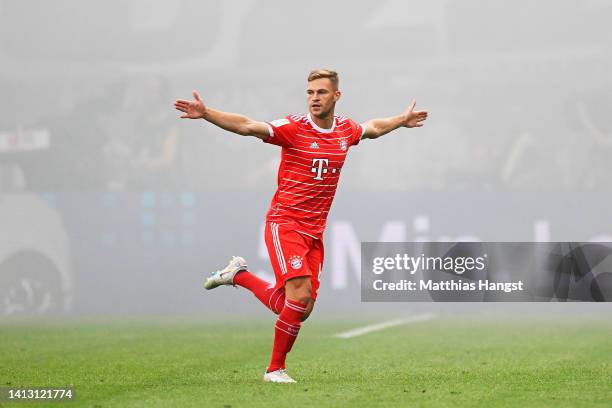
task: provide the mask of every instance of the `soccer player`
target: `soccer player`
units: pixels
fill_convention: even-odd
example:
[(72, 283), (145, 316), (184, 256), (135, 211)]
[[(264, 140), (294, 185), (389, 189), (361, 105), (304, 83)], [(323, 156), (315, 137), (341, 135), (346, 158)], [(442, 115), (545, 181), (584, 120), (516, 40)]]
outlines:
[(375, 139), (401, 127), (413, 128), (422, 126), (428, 115), (427, 111), (415, 111), (415, 101), (400, 115), (372, 120), (359, 124), (345, 117), (334, 114), (336, 104), (341, 96), (338, 74), (334, 70), (320, 69), (311, 72), (308, 77), (307, 92), (308, 115), (292, 115), (270, 122), (259, 122), (243, 115), (219, 111), (205, 106), (197, 92), (193, 92), (194, 100), (176, 100), (175, 108), (184, 113), (180, 118), (203, 119), (232, 133), (260, 138), (263, 142), (281, 146), (281, 161), (278, 173), (278, 187), (266, 216), (265, 240), (276, 279), (276, 284), (268, 283), (248, 271), (247, 263), (240, 257), (233, 257), (226, 268), (212, 273), (204, 283), (205, 289), (212, 289), (221, 285), (238, 285), (251, 291), (264, 305), (278, 316), (275, 324), (273, 349), (270, 363), (264, 375), (264, 382), (295, 383), (285, 370), (285, 359), (297, 338), (302, 322), (310, 315), (317, 297), (324, 257), (323, 234), (342, 168), (349, 149), (364, 139)]

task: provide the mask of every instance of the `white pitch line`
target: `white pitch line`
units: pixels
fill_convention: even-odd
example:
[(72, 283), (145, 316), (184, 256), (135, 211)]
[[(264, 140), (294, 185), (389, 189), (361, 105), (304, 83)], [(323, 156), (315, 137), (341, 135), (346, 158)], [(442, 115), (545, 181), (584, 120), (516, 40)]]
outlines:
[(333, 337), (347, 339), (360, 336), (374, 332), (401, 325), (406, 324), (417, 322), (430, 320), (434, 318), (434, 314), (427, 313), (406, 318), (392, 320), (384, 322), (366, 326), (358, 328), (348, 331), (337, 334)]

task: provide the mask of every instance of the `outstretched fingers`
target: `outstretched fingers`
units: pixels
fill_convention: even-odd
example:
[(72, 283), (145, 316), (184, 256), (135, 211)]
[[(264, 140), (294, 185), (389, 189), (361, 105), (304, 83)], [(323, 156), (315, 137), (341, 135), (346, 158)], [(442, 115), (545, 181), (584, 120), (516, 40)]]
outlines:
[(189, 105), (177, 103), (175, 103), (174, 107), (178, 110), (183, 112), (187, 112), (189, 109)]
[(428, 116), (428, 112), (426, 111), (415, 111), (417, 112), (413, 112), (413, 117), (417, 119), (422, 120), (426, 119)]
[(191, 103), (191, 102), (183, 100), (177, 100), (174, 105), (175, 109), (186, 114), (179, 117), (181, 118), (190, 118), (190, 114), (189, 114)]

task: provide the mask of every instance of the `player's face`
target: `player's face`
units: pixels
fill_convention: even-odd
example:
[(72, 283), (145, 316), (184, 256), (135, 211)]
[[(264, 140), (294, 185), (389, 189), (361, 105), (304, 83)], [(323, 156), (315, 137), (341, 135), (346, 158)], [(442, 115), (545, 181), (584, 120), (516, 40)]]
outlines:
[(327, 78), (320, 78), (308, 82), (307, 97), (308, 108), (311, 115), (322, 118), (326, 117), (332, 114), (336, 103), (340, 97), (341, 94), (339, 90), (335, 88), (332, 82)]

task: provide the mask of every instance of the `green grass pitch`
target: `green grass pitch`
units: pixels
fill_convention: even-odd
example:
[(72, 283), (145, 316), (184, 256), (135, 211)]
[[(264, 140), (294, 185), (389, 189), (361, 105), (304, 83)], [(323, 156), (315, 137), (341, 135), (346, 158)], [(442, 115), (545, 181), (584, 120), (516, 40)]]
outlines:
[(76, 401), (59, 403), (0, 402), (0, 406), (107, 407), (332, 407), (397, 407), (612, 407), (612, 322), (603, 320), (531, 320), (527, 322), (441, 317), (433, 320), (396, 327), (350, 339), (335, 339), (335, 334), (376, 320), (325, 320), (315, 315), (304, 326), (288, 362), (289, 372), (299, 384), (264, 384), (261, 378), (271, 350), (273, 319), (223, 322), (181, 321), (106, 321), (38, 323), (0, 323), (0, 387), (51, 387), (70, 386), (75, 389)]

